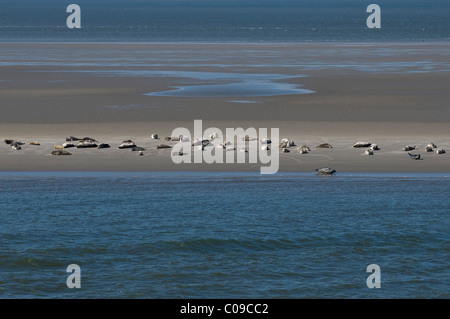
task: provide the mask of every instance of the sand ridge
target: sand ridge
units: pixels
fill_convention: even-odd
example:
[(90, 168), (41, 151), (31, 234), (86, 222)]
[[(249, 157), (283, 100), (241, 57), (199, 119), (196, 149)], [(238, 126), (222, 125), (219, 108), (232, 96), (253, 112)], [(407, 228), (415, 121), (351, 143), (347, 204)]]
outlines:
[[(334, 148), (327, 150), (314, 149), (308, 154), (280, 153), (280, 171), (312, 171), (319, 166), (334, 166), (338, 171), (449, 172), (449, 154), (424, 153), (425, 146), (431, 142), (450, 151), (449, 69), (449, 43), (309, 43), (287, 44), (218, 44), (22, 43), (0, 43), (2, 49), (0, 80), (0, 138), (22, 140), (25, 144), (37, 139), (42, 146), (24, 145), (22, 150), (14, 151), (2, 142), (0, 146), (0, 170), (257, 170), (260, 166), (237, 164), (208, 164), (177, 165), (171, 162), (168, 150), (156, 150), (150, 135), (157, 132), (161, 137), (168, 136), (177, 126), (192, 129), (194, 120), (201, 119), (204, 127), (231, 128), (280, 128), (280, 138), (292, 138), (297, 144), (313, 146), (323, 142), (330, 142)], [(149, 92), (166, 92), (177, 87), (232, 84), (232, 88), (240, 83), (250, 83), (253, 89), (260, 83), (270, 91), (271, 85), (285, 84), (309, 90), (315, 93), (265, 96), (244, 96), (235, 96), (232, 90), (220, 96), (194, 96), (190, 97), (148, 96)], [(76, 150), (71, 158), (52, 157), (50, 153), (55, 144), (60, 144), (70, 135), (81, 137), (90, 136), (113, 146), (109, 150)], [(116, 148), (125, 139), (131, 139), (149, 149), (140, 157)], [(371, 141), (382, 148), (372, 156), (366, 156), (351, 146), (358, 141)], [(420, 161), (413, 161), (400, 149), (408, 144), (416, 145), (424, 158)]]

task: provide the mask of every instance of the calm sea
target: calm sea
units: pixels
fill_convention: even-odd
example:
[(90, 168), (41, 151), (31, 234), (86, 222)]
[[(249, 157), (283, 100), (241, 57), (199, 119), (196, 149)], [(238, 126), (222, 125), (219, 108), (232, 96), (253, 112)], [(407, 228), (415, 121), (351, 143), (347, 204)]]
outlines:
[[(410, 174), (341, 174), (331, 177), (321, 177), (310, 174), (288, 174), (266, 175), (242, 173), (1, 173), (0, 178), (0, 297), (5, 298), (450, 298), (450, 240), (448, 233), (450, 226), (450, 176)], [(66, 284), (69, 264), (77, 264), (81, 270), (81, 288), (69, 289)], [(366, 268), (372, 264), (379, 265), (381, 273), (381, 288), (368, 288), (366, 282), (369, 275)]]
[[(450, 199), (450, 175), (345, 174), (324, 178), (308, 174), (277, 174), (272, 176), (239, 173), (49, 173), (1, 172), (0, 180), (0, 298), (450, 298)], [(442, 41), (450, 39), (450, 2), (433, 0), (375, 1), (381, 6), (382, 29), (368, 29), (366, 7), (374, 1), (349, 0), (337, 1), (287, 0), (267, 1), (182, 1), (170, 0), (92, 1), (83, 0), (71, 1), (81, 6), (81, 29), (71, 30), (66, 27), (68, 2), (53, 0), (27, 1), (0, 1), (0, 42), (71, 42), (291, 42), (316, 41)], [(21, 63), (62, 63), (52, 61), (52, 52), (34, 51), (32, 58), (26, 52), (3, 49), (0, 53), (5, 65)], [(69, 289), (66, 284), (69, 274), (66, 270), (70, 264), (78, 264), (81, 270), (81, 289)], [(366, 270), (370, 264), (378, 264), (381, 270), (381, 288), (368, 289), (366, 282), (369, 275)], [(78, 51), (67, 57), (74, 64), (87, 57)], [(109, 72), (115, 72), (116, 65), (108, 64)], [(182, 76), (199, 76), (191, 72)], [(391, 69), (393, 65), (379, 65)]]
[[(376, 1), (346, 0), (194, 0), (187, 1), (175, 0), (78, 0), (70, 2), (57, 0), (28, 1), (24, 0), (0, 0), (0, 41), (59, 41), (158, 42), (292, 42), (315, 41), (409, 41), (450, 40), (450, 2), (446, 0), (380, 0)], [(81, 8), (81, 29), (67, 29), (66, 20), (70, 13), (65, 13), (69, 3), (78, 4)], [(381, 9), (381, 29), (368, 29), (366, 24), (368, 4), (377, 3)]]

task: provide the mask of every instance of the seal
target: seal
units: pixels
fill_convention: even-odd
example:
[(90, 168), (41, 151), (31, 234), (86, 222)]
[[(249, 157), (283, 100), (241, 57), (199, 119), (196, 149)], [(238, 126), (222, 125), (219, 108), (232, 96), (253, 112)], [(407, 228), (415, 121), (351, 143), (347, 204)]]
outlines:
[(68, 137), (66, 137), (66, 140), (67, 142), (72, 141), (79, 141), (80, 139), (76, 137), (72, 136)]
[(403, 150), (404, 151), (410, 151), (416, 149), (416, 146), (415, 146), (408, 145), (404, 147)]
[(61, 155), (73, 155), (69, 152), (64, 150), (55, 150), (57, 151), (52, 151), (51, 154), (54, 155), (58, 156)]
[(90, 139), (85, 139), (87, 140), (81, 140), (77, 146), (75, 147), (80, 148), (93, 148), (98, 146), (94, 141)]
[(333, 146), (328, 143), (323, 143), (318, 145), (317, 144), (316, 148), (333, 148), (331, 147)]
[(374, 151), (379, 150), (380, 150), (380, 147), (376, 144), (371, 144), (370, 149)]
[(17, 142), (13, 142), (11, 145), (12, 149), (15, 150), (20, 150), (21, 148), (20, 144)]
[(130, 140), (126, 140), (124, 141), (119, 145), (119, 149), (130, 148), (134, 147), (135, 146), (136, 146), (134, 142)]
[[(210, 141), (206, 139), (198, 140), (200, 139), (195, 139), (192, 143), (191, 145), (194, 146), (202, 145), (203, 147), (209, 145), (210, 143)], [(226, 143), (225, 144), (226, 146)]]
[(408, 154), (412, 160), (420, 160), (421, 158), (420, 154), (414, 154), (408, 153)]
[(335, 169), (327, 167), (323, 167), (315, 169), (316, 175), (332, 175), (337, 172), (336, 171)]
[(76, 146), (72, 143), (63, 143), (62, 146), (64, 148), (71, 148)]
[(110, 148), (110, 145), (105, 143), (101, 143), (98, 145), (98, 149), (109, 148)]
[(354, 144), (353, 147), (356, 148), (362, 148), (369, 147), (373, 144), (372, 143), (364, 142), (358, 142)]
[(279, 148), (284, 148), (288, 147), (288, 142), (287, 141), (283, 141), (279, 144)]

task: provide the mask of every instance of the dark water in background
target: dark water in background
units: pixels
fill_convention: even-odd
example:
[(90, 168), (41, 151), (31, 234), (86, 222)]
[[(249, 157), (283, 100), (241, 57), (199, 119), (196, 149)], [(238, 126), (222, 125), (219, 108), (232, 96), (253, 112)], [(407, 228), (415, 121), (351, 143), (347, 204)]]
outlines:
[[(382, 0), (376, 1), (344, 0), (340, 1), (328, 0), (203, 0), (186, 1), (170, 0), (132, 0), (128, 1), (110, 0), (80, 0), (69, 2), (54, 0), (28, 1), (24, 0), (12, 1), (0, 0), (0, 41), (70, 41), (153, 42), (177, 42), (182, 41), (205, 42), (292, 42), (315, 41), (411, 41), (450, 40), (450, 2), (446, 0)], [(69, 15), (65, 10), (70, 3), (77, 3), (81, 8), (81, 29), (67, 29), (66, 20)], [(369, 15), (366, 11), (367, 5), (377, 3), (381, 8), (381, 29), (367, 29), (366, 20)]]
[[(450, 239), (448, 235), (450, 224), (450, 177), (441, 175), (342, 174), (332, 177), (318, 177), (311, 174), (290, 174), (264, 175), (244, 173), (1, 173), (0, 178), (0, 298), (279, 298), (450, 298)], [(74, 263), (81, 267), (81, 289), (68, 289), (66, 267)], [(366, 267), (377, 263), (381, 268), (381, 289), (368, 289)]]

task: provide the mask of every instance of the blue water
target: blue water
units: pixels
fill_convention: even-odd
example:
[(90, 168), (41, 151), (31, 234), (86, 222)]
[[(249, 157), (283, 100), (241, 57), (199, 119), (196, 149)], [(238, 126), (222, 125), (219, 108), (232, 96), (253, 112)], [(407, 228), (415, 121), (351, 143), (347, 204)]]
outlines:
[[(0, 270), (0, 298), (425, 298), (450, 298), (450, 239), (448, 235), (450, 224), (450, 176), (414, 174), (341, 174), (331, 177), (289, 173), (268, 176), (248, 173), (23, 173), (0, 174)], [(66, 267), (77, 263), (81, 269), (81, 289), (68, 289)], [(381, 271), (381, 288), (368, 289), (366, 267), (371, 264), (379, 264)]]
[[(381, 7), (381, 29), (368, 29), (365, 21), (369, 15), (365, 10), (374, 1), (346, 0), (212, 0), (207, 1), (195, 0), (184, 1), (178, 0), (131, 0), (125, 1), (113, 0), (79, 0), (72, 2), (53, 0), (30, 1), (22, 0), (0, 0), (0, 41), (37, 41), (78, 42), (76, 41), (109, 42), (293, 42), (316, 41), (437, 41), (450, 40), (450, 2), (446, 0), (379, 0), (374, 2)], [(81, 8), (81, 29), (67, 29), (66, 20), (69, 15), (65, 10), (70, 3), (77, 3)]]

